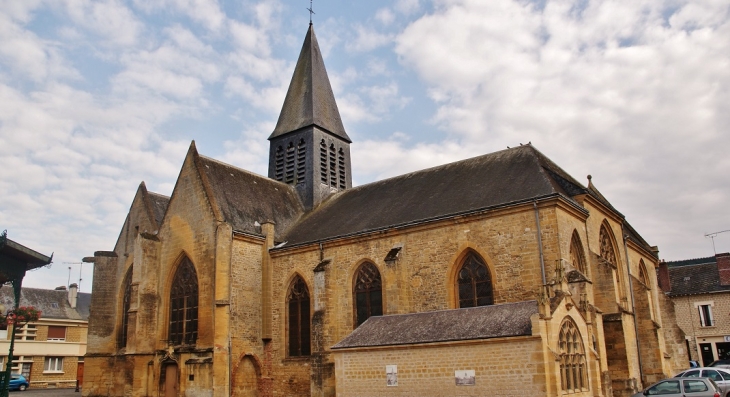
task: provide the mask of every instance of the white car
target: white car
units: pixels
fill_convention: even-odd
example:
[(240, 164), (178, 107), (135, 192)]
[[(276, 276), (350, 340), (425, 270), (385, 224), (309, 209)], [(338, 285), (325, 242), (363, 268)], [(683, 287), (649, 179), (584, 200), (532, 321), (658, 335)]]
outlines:
[(700, 377), (706, 377), (712, 379), (719, 386), (722, 397), (730, 397), (730, 370), (716, 367), (701, 367), (699, 368), (694, 368), (683, 371), (674, 376), (677, 378)]

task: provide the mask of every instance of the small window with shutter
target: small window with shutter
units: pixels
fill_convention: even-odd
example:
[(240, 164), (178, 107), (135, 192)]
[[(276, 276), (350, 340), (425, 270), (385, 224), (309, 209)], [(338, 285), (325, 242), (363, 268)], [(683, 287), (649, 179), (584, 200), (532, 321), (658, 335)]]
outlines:
[(65, 341), (66, 337), (66, 327), (60, 326), (49, 326), (48, 329), (48, 335), (47, 340), (50, 341)]

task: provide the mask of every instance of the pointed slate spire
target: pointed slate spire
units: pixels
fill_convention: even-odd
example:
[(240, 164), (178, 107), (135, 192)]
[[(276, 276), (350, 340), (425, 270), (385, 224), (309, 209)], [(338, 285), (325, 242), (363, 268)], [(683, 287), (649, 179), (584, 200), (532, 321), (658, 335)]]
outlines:
[(295, 69), (275, 130), (268, 139), (270, 140), (276, 137), (310, 126), (315, 125), (331, 134), (351, 143), (350, 139), (344, 129), (315, 34), (312, 26), (310, 23)]

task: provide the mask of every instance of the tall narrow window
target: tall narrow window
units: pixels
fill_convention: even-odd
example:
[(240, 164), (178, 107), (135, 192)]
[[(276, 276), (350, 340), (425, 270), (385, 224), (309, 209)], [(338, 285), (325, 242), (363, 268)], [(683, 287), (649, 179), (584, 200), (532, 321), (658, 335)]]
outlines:
[(128, 332), (129, 316), (129, 312), (131, 300), (131, 286), (133, 267), (131, 266), (124, 279), (122, 286), (124, 291), (121, 316), (121, 326), (118, 335), (118, 347), (121, 348), (126, 347)]
[(305, 183), (306, 167), (306, 147), (305, 140), (301, 139), (297, 147), (297, 157), (296, 164), (297, 162), (296, 169), (297, 167), (296, 174), (296, 184)]
[(330, 183), (331, 187), (337, 187), (337, 179), (336, 150), (334, 144), (331, 144), (329, 150), (329, 163)]
[(278, 146), (275, 153), (275, 179), (278, 181), (284, 181), (284, 151), (282, 146)]
[(198, 330), (198, 283), (196, 271), (191, 261), (186, 256), (178, 267), (173, 280), (170, 296), (170, 308), (169, 341), (174, 345), (187, 344), (185, 345), (195, 344), (197, 340)]
[(606, 225), (602, 225), (600, 231), (599, 235), (600, 245), (600, 257), (607, 262), (614, 266), (618, 265), (617, 264), (615, 252), (612, 240), (610, 237), (610, 233)]
[(700, 325), (703, 327), (708, 327), (713, 326), (713, 322), (712, 309), (710, 304), (703, 304), (698, 306), (699, 313), (700, 319)]
[(354, 297), (354, 303), (356, 315), (356, 326), (360, 325), (371, 316), (379, 316), (383, 314), (382, 303), (382, 283), (380, 274), (377, 268), (374, 264), (367, 262), (360, 266), (355, 276)]
[(570, 252), (570, 256), (573, 268), (579, 271), (584, 275), (587, 275), (586, 269), (585, 258), (580, 238), (578, 235), (577, 231), (574, 231), (571, 241)]
[(338, 163), (339, 185), (339, 189), (342, 190), (346, 188), (346, 173), (345, 160), (344, 149), (340, 148), (338, 152)]
[(469, 252), (463, 262), (457, 274), (457, 284), (459, 307), (464, 308), (489, 305), (493, 305), (493, 291), (490, 272), (483, 260), (473, 252)]
[(294, 181), (295, 169), (295, 150), (293, 142), (290, 142), (286, 150), (285, 167), (285, 177), (284, 182), (291, 185)]
[(324, 138), (320, 144), (320, 171), (321, 183), (326, 184), (328, 183), (328, 166), (327, 168), (328, 160), (328, 151)]
[(579, 331), (576, 325), (570, 318), (563, 321), (559, 335), (558, 347), (560, 359), (561, 383), (561, 389), (569, 393), (580, 392), (588, 387), (587, 374), (587, 369), (583, 342)]
[(289, 335), (289, 356), (306, 356), (310, 355), (310, 296), (305, 282), (300, 276), (296, 276), (291, 285), (287, 296)]

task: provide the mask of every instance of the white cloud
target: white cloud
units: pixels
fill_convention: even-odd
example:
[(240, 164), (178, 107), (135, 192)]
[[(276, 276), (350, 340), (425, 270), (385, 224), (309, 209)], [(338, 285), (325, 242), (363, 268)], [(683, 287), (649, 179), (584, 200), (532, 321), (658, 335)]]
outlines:
[(65, 0), (66, 11), (73, 21), (89, 30), (93, 33), (99, 34), (111, 43), (124, 46), (129, 46), (135, 44), (138, 36), (141, 32), (142, 26), (132, 11), (117, 0), (94, 1), (88, 0)]
[[(681, 229), (693, 218), (702, 217), (708, 229), (722, 200), (730, 200), (730, 177), (715, 166), (723, 161), (722, 148), (730, 146), (730, 137), (722, 132), (730, 120), (727, 105), (730, 93), (730, 24), (727, 19), (728, 5), (704, 1), (679, 4), (667, 23), (663, 15), (673, 12), (666, 2), (576, 1), (549, 1), (542, 11), (527, 3), (504, 0), (485, 2), (475, 0), (443, 1), (436, 12), (415, 21), (396, 40), (396, 50), (404, 63), (415, 70), (426, 83), (439, 108), (433, 120), (466, 146), (489, 139), (494, 149), (529, 140), (577, 177), (592, 172), (599, 187), (649, 241), (665, 241), (665, 251), (670, 257), (687, 246), (686, 242), (665, 240), (667, 224), (656, 226), (651, 219), (660, 218)], [(700, 241), (692, 249), (705, 247)]]
[(213, 32), (217, 32), (223, 28), (226, 22), (226, 17), (220, 8), (217, 0), (134, 0), (133, 2), (136, 8), (143, 10), (149, 13), (158, 12), (162, 12), (168, 9), (172, 8), (182, 13), (191, 19)]
[(366, 52), (371, 51), (379, 47), (384, 46), (392, 42), (392, 37), (387, 34), (381, 33), (368, 26), (356, 25), (355, 30), (356, 36), (354, 40), (347, 42), (346, 47), (347, 50), (353, 52)]
[(374, 18), (384, 25), (388, 25), (392, 24), (395, 20), (395, 16), (393, 12), (388, 8), (382, 8), (377, 11)]
[(395, 9), (399, 12), (407, 15), (412, 14), (416, 12), (420, 9), (420, 0), (398, 0), (395, 5)]

